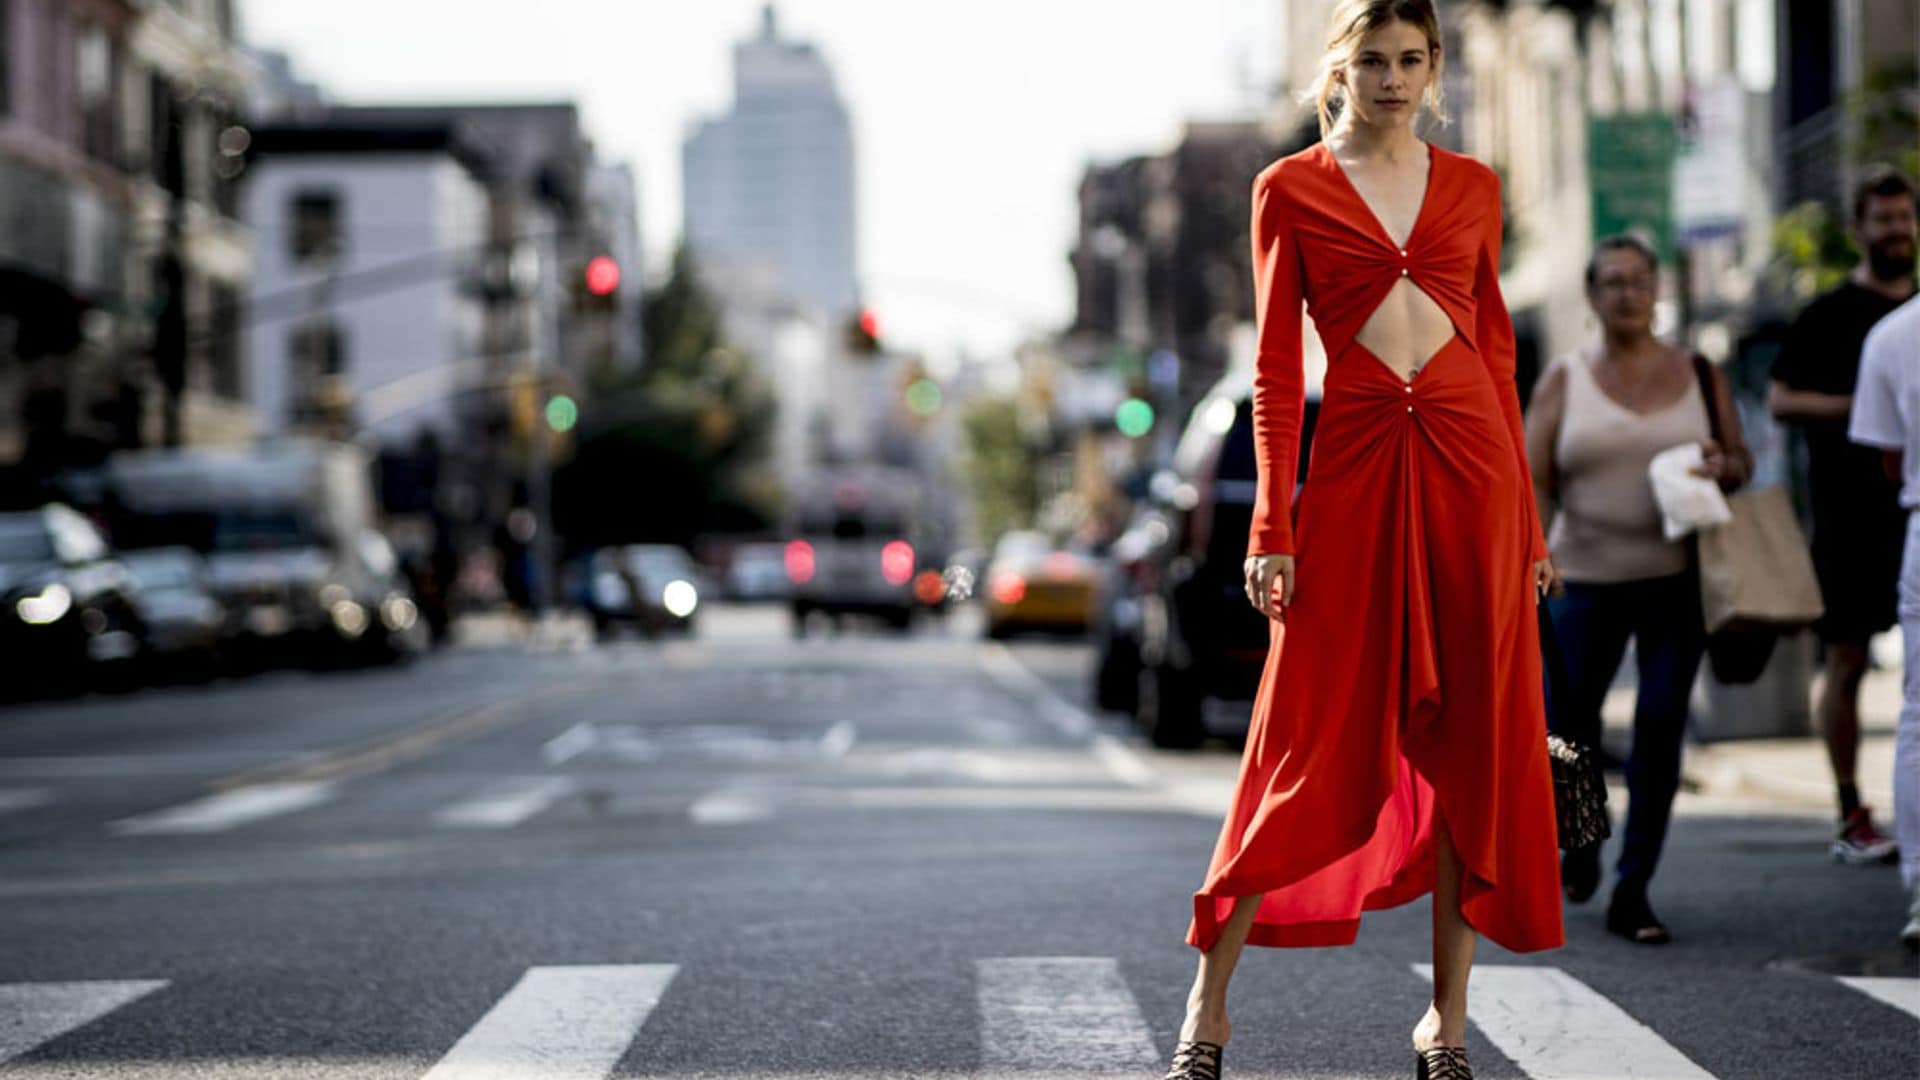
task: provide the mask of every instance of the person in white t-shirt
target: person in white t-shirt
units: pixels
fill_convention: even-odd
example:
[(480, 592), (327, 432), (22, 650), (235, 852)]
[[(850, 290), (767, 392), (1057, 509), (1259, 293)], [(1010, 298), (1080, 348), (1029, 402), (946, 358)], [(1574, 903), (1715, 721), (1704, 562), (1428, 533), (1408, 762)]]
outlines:
[(1865, 339), (1848, 435), (1852, 442), (1882, 449), (1888, 475), (1901, 485), (1898, 502), (1909, 511), (1903, 563), (1898, 588), (1898, 611), (1904, 645), (1903, 704), (1897, 728), (1894, 785), (1895, 821), (1904, 884), (1911, 893), (1909, 917), (1901, 936), (1909, 948), (1920, 949), (1920, 515), (1911, 512), (1920, 508), (1920, 297), (1914, 297), (1880, 320)]

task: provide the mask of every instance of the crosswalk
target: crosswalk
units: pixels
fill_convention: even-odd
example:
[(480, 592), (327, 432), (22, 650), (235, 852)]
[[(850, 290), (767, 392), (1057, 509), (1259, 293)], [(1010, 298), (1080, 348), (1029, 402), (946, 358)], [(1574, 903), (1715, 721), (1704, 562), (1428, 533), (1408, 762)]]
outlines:
[[(941, 1022), (972, 1022), (977, 1032), (977, 1057), (942, 1072), (982, 1080), (1025, 1080), (1154, 1074), (1171, 1048), (1156, 1037), (1114, 957), (1093, 956), (980, 957), (973, 965), (975, 1016), (941, 1018)], [(686, 977), (679, 963), (530, 966), (435, 1062), (420, 1061), (422, 1080), (594, 1080), (609, 1076), (650, 1043), (649, 1020)], [(1670, 1045), (1653, 1027), (1565, 970), (1550, 966), (1485, 964), (1475, 968), (1471, 989), (1477, 1033), (1533, 1080), (1733, 1080), (1743, 1072), (1714, 1073)], [(168, 1016), (170, 980), (149, 979), (0, 983), (0, 1077), (27, 1066), (27, 1057), (62, 1076), (61, 1061), (103, 1046), (123, 1048), (129, 1036), (113, 1027), (118, 1012), (137, 1001), (162, 1028), (187, 1020)], [(1911, 1024), (1920, 1018), (1920, 978), (1837, 978), (1823, 984), (1781, 974), (1801, 991), (1848, 994), (1864, 1025)], [(1272, 1069), (1294, 1074), (1304, 1062), (1235, 1062), (1247, 1076)], [(731, 1017), (732, 1036), (752, 1038), (751, 1018)], [(181, 1063), (179, 1075), (199, 1075), (196, 1061)]]

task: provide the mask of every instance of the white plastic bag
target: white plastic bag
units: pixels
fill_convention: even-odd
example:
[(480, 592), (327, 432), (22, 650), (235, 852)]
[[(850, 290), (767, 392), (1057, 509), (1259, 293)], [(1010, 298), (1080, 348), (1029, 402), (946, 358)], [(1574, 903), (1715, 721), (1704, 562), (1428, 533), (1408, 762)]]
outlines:
[(1664, 537), (1669, 541), (1678, 540), (1695, 530), (1724, 524), (1732, 520), (1732, 511), (1718, 484), (1710, 478), (1693, 474), (1692, 470), (1703, 466), (1704, 460), (1699, 443), (1687, 443), (1658, 453), (1650, 462), (1649, 475), (1656, 502), (1662, 512)]

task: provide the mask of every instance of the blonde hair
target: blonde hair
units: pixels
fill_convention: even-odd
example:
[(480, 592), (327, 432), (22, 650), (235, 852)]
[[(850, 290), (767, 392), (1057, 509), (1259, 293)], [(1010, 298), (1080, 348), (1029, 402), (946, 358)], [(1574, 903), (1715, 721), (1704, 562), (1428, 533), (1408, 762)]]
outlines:
[(1341, 0), (1332, 11), (1326, 45), (1313, 83), (1302, 98), (1315, 103), (1321, 136), (1326, 139), (1334, 125), (1337, 107), (1344, 109), (1344, 91), (1337, 74), (1350, 63), (1362, 40), (1372, 32), (1394, 21), (1406, 21), (1424, 32), (1429, 42), (1429, 55), (1433, 63), (1433, 77), (1422, 100), (1429, 112), (1442, 124), (1448, 122), (1441, 76), (1440, 27), (1433, 0)]

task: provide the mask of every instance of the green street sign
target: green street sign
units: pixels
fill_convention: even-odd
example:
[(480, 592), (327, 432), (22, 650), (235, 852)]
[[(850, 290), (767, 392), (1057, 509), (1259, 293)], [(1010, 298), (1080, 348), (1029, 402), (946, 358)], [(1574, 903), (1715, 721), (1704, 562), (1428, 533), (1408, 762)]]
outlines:
[(1589, 171), (1592, 194), (1592, 224), (1594, 240), (1628, 231), (1640, 234), (1651, 242), (1664, 263), (1673, 260), (1673, 172), (1678, 140), (1673, 119), (1662, 112), (1590, 117), (1588, 132)]

